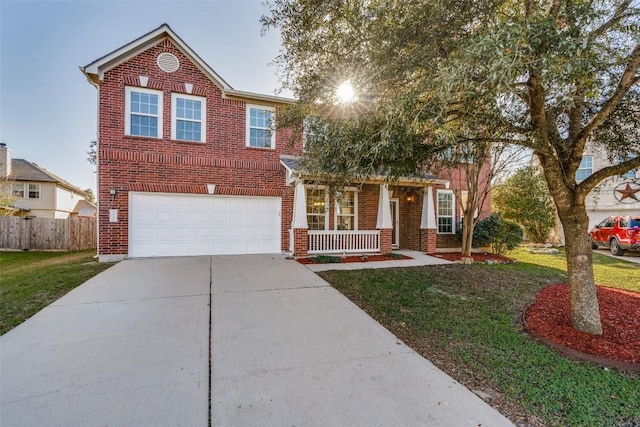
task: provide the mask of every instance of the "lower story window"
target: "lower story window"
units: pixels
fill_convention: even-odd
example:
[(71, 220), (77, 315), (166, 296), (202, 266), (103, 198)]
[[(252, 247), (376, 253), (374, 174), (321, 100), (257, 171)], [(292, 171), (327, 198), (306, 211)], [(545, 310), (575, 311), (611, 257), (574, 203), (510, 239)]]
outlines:
[(356, 191), (344, 191), (340, 197), (336, 198), (336, 228), (339, 230), (357, 230), (356, 221)]
[(325, 230), (326, 226), (326, 209), (327, 203), (326, 190), (320, 189), (308, 188), (306, 192), (307, 210), (307, 214), (308, 230)]
[(447, 234), (451, 234), (455, 232), (454, 221), (455, 220), (454, 213), (454, 196), (452, 191), (443, 190), (439, 190), (437, 194), (437, 214), (438, 233)]

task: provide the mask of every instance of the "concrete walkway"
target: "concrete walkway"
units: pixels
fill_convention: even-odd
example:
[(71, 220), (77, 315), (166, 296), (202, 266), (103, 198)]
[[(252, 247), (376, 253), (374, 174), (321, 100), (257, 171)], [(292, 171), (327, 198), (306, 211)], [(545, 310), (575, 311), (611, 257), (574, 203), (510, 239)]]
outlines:
[(400, 250), (395, 252), (409, 257), (413, 259), (403, 259), (390, 261), (368, 262), (344, 263), (314, 264), (307, 264), (306, 267), (315, 272), (331, 270), (346, 270), (369, 269), (374, 269), (400, 267), (406, 267), (430, 265), (452, 264), (453, 262), (437, 257), (427, 255), (422, 252), (410, 250)]
[(0, 338), (1, 386), (0, 426), (207, 426), (210, 418), (213, 426), (262, 426), (285, 425), (310, 426), (464, 426), (506, 426), (513, 425), (487, 404), (425, 360), (304, 266), (280, 256), (225, 256), (125, 261), (99, 275)]

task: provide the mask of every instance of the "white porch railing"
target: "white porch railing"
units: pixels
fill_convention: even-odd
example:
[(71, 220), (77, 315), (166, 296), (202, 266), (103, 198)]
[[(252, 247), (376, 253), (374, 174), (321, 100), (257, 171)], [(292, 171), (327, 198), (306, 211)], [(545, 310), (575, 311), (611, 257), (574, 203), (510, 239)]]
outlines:
[(308, 230), (308, 253), (312, 254), (335, 253), (353, 253), (376, 252), (380, 252), (380, 232), (377, 230), (315, 230)]

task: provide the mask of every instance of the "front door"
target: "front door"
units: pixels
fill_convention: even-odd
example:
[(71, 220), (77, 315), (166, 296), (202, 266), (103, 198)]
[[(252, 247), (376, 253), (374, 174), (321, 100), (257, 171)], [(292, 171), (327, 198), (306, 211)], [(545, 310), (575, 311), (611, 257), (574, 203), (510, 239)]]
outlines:
[(390, 199), (390, 206), (392, 223), (393, 227), (392, 234), (392, 248), (397, 249), (399, 248), (399, 199)]

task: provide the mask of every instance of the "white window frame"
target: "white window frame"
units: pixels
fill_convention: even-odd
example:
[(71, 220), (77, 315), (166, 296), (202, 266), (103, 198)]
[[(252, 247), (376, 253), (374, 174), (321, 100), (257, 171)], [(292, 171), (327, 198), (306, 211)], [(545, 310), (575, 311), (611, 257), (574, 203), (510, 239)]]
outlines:
[(334, 229), (338, 231), (338, 220), (340, 216), (349, 217), (353, 217), (353, 222), (354, 226), (353, 231), (358, 230), (358, 192), (357, 188), (348, 187), (343, 189), (343, 192), (354, 192), (354, 204), (353, 208), (354, 210), (353, 214), (338, 214), (338, 201), (337, 197), (334, 201)]
[[(275, 108), (269, 106), (253, 104), (246, 104), (246, 146), (251, 148), (266, 149), (270, 149), (272, 150), (276, 148), (276, 131), (273, 126), (273, 122), (275, 117)], [(270, 130), (271, 134), (271, 147), (260, 147), (252, 146), (250, 140), (250, 131), (252, 128), (265, 130), (266, 129)], [(250, 115), (252, 109), (255, 109), (269, 111), (271, 114), (271, 126), (267, 128), (265, 127), (259, 127), (251, 126)]]
[[(197, 96), (179, 93), (171, 93), (171, 139), (180, 141), (195, 142), (206, 142), (206, 97)], [(179, 98), (189, 100), (201, 102), (201, 120), (182, 118), (177, 118), (177, 101)], [(178, 120), (192, 122), (201, 124), (200, 140), (180, 139), (177, 138), (177, 124)]]
[[(621, 179), (635, 179), (637, 174), (638, 169), (632, 169), (628, 171), (619, 175)], [(630, 156), (626, 158), (622, 157), (618, 157), (616, 161), (616, 165), (630, 159), (632, 159), (636, 157), (635, 155), (630, 155)]]
[[(436, 199), (436, 216), (437, 230), (437, 234), (455, 234), (456, 230), (455, 214), (456, 210), (456, 206), (455, 193), (451, 190), (437, 190)], [(447, 194), (451, 196), (451, 215), (440, 215), (440, 194)], [(439, 219), (442, 218), (451, 218), (451, 232), (440, 231), (440, 223)]]
[[(163, 139), (163, 92), (161, 91), (138, 87), (125, 86), (125, 135), (130, 136), (146, 138)], [(158, 123), (158, 136), (132, 135), (131, 132), (131, 92), (137, 92), (150, 94), (158, 96), (158, 112), (157, 116), (149, 115), (151, 117), (157, 117)], [(136, 115), (140, 115), (139, 113), (135, 113)]]
[[(575, 177), (576, 181), (582, 181), (588, 177), (593, 174), (593, 156), (591, 155), (585, 155), (581, 157), (581, 162), (576, 172)], [(585, 167), (581, 167), (583, 162), (586, 158), (590, 159), (591, 164), (589, 168)], [(589, 173), (586, 177), (582, 178), (579, 178), (578, 175), (580, 171), (589, 171)]]
[[(320, 216), (320, 214), (314, 214), (308, 212), (308, 199), (309, 191), (320, 191), (324, 192), (325, 203), (324, 212), (324, 226), (322, 230), (329, 230), (329, 217), (328, 213), (329, 205), (329, 195), (326, 186), (305, 186), (305, 208), (307, 219), (308, 224), (313, 223), (309, 219), (310, 216)], [(310, 231), (315, 229), (309, 228)]]
[[(28, 192), (24, 188), (28, 188), (24, 182), (15, 182), (11, 184), (11, 194), (15, 197), (20, 197), (18, 198), (23, 199), (27, 198), (24, 196), (28, 196)], [(19, 196), (15, 194), (16, 191), (20, 191), (22, 195), (23, 196)], [(21, 190), (16, 190), (16, 186), (22, 186)]]
[[(26, 186), (27, 193), (26, 194), (26, 198), (34, 200), (40, 199), (41, 197), (41, 185), (38, 183), (28, 183)], [(37, 189), (33, 191), (37, 193), (37, 197), (31, 197), (31, 191), (32, 186)]]

